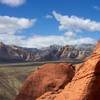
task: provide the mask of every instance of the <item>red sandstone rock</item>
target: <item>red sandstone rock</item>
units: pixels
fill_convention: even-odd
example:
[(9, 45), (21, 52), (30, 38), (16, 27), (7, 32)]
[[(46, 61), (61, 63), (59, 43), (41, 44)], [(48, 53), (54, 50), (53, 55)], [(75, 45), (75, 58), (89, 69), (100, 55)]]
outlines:
[(74, 74), (74, 69), (73, 71), (72, 65), (68, 64), (65, 64), (62, 63), (58, 64), (46, 64), (44, 65), (39, 69), (31, 74), (26, 81), (23, 86), (19, 94), (16, 98), (16, 100), (34, 100), (38, 97), (45, 93), (45, 92), (52, 91), (52, 92), (55, 91), (60, 90), (58, 89), (64, 88), (65, 85), (70, 81), (71, 81), (72, 78)]
[(54, 100), (55, 97), (56, 99), (57, 94), (58, 94), (63, 90), (61, 89), (57, 91), (53, 91), (47, 92), (40, 97), (35, 100)]
[(85, 63), (81, 65), (81, 68), (79, 68), (73, 79), (65, 88), (62, 93), (61, 93), (53, 100), (99, 100), (100, 98), (100, 44), (98, 44), (96, 48), (96, 49), (92, 55)]
[(47, 97), (46, 94), (46, 93), (36, 100), (100, 100), (100, 42), (99, 42), (96, 47), (96, 48), (93, 53), (86, 61), (86, 62), (78, 66), (78, 68), (75, 74), (75, 75), (70, 83), (67, 84), (63, 91), (57, 94), (55, 93), (51, 94), (49, 93)]

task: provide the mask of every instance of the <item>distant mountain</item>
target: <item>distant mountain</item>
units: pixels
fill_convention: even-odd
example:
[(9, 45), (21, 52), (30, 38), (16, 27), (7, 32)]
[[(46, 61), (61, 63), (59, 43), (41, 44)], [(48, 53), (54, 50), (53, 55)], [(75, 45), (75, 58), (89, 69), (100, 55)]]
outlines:
[[(24, 83), (18, 95), (17, 95), (15, 100), (53, 100), (100, 100), (100, 40), (97, 44), (97, 45), (93, 52), (83, 63), (74, 65), (73, 67), (73, 64), (60, 63), (58, 64), (51, 63), (53, 64), (46, 64), (41, 66), (40, 69), (37, 70), (30, 75), (28, 77)], [(71, 55), (72, 59), (75, 55), (77, 50), (71, 46), (67, 46), (65, 47), (64, 48), (65, 52), (68, 51), (76, 51)], [(90, 49), (90, 47), (86, 45), (87, 46), (85, 47), (89, 47), (88, 49), (87, 48), (83, 49), (82, 47), (81, 51), (85, 53), (81, 53), (83, 54), (87, 53), (83, 50), (88, 50)]]
[(51, 45), (51, 46), (39, 49), (35, 48), (25, 48), (12, 45), (5, 45), (4, 43), (0, 42), (0, 61), (1, 63), (10, 62), (18, 62), (33, 61), (50, 61), (63, 60), (61, 61), (68, 60), (80, 60), (80, 61), (84, 59), (86, 57), (90, 55), (92, 51), (95, 46), (95, 45), (88, 44), (76, 45), (69, 45), (63, 46), (55, 45)]
[(9, 46), (11, 45), (5, 45), (5, 44), (1, 42), (0, 45), (0, 62), (19, 62), (28, 61), (32, 61), (35, 54), (38, 50), (36, 49), (32, 49), (24, 48), (16, 46), (11, 46), (13, 45)]

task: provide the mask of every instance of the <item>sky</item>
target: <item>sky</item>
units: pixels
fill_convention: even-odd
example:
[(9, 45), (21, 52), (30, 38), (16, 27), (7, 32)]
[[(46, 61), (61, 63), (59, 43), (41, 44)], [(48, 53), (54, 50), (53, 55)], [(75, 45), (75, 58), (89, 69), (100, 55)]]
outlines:
[(81, 44), (94, 44), (99, 40), (100, 36), (100, 1), (98, 0), (0, 0), (0, 41), (6, 43), (4, 44), (14, 45), (31, 48), (36, 48), (47, 47), (47, 46), (55, 44), (60, 45), (65, 45), (70, 44), (68, 45)]

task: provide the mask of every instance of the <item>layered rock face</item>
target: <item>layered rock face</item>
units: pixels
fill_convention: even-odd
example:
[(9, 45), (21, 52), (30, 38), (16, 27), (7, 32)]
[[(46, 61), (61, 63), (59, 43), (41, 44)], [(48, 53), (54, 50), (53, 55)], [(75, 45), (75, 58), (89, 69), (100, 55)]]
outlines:
[(63, 89), (60, 93), (54, 92), (56, 93), (45, 93), (44, 95), (37, 99), (38, 100), (100, 100), (100, 41), (97, 45), (97, 46), (93, 53), (85, 62), (85, 63), (82, 64), (78, 66), (77, 73), (76, 71), (75, 75), (70, 83), (67, 83), (69, 84), (65, 86), (64, 91)]
[(41, 67), (41, 68), (31, 74), (25, 82), (19, 94), (16, 98), (16, 100), (36, 100), (36, 98), (40, 96), (46, 92), (53, 91), (51, 92), (56, 91), (60, 90), (58, 89), (63, 89), (67, 83), (71, 81), (71, 80), (74, 75), (74, 70), (71, 64), (67, 64), (61, 63), (59, 64), (46, 64), (42, 66)]
[(57, 53), (58, 54), (60, 59), (62, 60), (66, 60), (64, 61), (68, 60), (66, 61), (71, 60), (80, 60), (80, 61), (89, 56), (91, 53), (94, 47), (94, 46), (90, 44), (88, 45), (83, 44), (83, 45), (80, 46), (74, 45), (75, 46), (71, 45), (67, 45), (62, 48), (59, 49)]
[(15, 62), (19, 62), (28, 61), (32, 61), (34, 57), (35, 52), (30, 51), (30, 50), (15, 46), (13, 46), (5, 45), (4, 43), (0, 42), (0, 62), (3, 63), (7, 63), (12, 62), (10, 63)]
[(3, 44), (5, 43), (0, 42), (0, 63), (7, 63), (11, 62), (9, 63), (18, 62), (33, 61), (54, 61), (59, 60), (71, 62), (71, 61), (76, 62), (82, 62), (84, 58), (90, 55), (94, 47), (94, 45), (88, 44), (89, 45), (82, 44), (82, 46), (71, 46), (73, 45), (61, 46), (53, 45), (46, 48), (47, 47), (39, 49), (35, 48), (25, 48), (16, 46), (8, 45)]

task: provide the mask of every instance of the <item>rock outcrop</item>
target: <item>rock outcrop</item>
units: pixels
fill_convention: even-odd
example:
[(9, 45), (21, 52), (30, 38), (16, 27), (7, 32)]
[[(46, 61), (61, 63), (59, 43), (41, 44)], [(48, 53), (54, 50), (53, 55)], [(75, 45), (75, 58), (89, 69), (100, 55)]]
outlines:
[(79, 65), (74, 77), (73, 77), (72, 81), (65, 86), (64, 91), (63, 89), (60, 93), (54, 92), (56, 93), (46, 93), (36, 100), (100, 100), (100, 42), (99, 42), (96, 47), (96, 48), (93, 53), (83, 64)]
[(65, 60), (69, 60), (67, 59), (74, 60), (84, 60), (84, 58), (88, 57), (92, 52), (93, 47), (94, 49), (93, 45), (89, 44), (89, 45), (82, 44), (84, 45), (79, 46), (75, 45), (74, 46), (72, 45), (63, 46), (65, 47), (61, 48), (60, 52), (61, 51), (62, 51), (60, 55), (60, 59)]
[[(11, 63), (31, 61), (61, 61), (61, 60), (63, 61), (74, 62), (72, 63), (77, 62), (75, 63), (82, 62), (83, 60), (83, 59), (90, 55), (94, 47), (94, 45), (88, 44), (89, 45), (82, 44), (82, 46), (70, 46), (72, 45), (65, 46), (61, 46), (53, 45), (46, 48), (47, 47), (39, 49), (35, 48), (25, 48), (12, 45), (5, 45), (4, 43), (0, 42), (0, 63)], [(84, 47), (84, 48), (82, 47), (83, 45)]]
[(19, 62), (32, 61), (33, 61), (35, 53), (36, 53), (36, 49), (34, 47), (32, 50), (27, 48), (17, 47), (19, 46), (7, 45), (3, 44), (5, 43), (0, 42), (0, 63), (12, 63), (16, 62), (14, 63)]
[(71, 81), (72, 77), (74, 76), (74, 72), (73, 68), (71, 64), (67, 64), (62, 63), (58, 64), (46, 64), (44, 65), (39, 69), (31, 74), (25, 82), (19, 94), (16, 98), (16, 100), (36, 100), (36, 98), (40, 96), (46, 92), (55, 92), (59, 90), (64, 88), (67, 83)]

